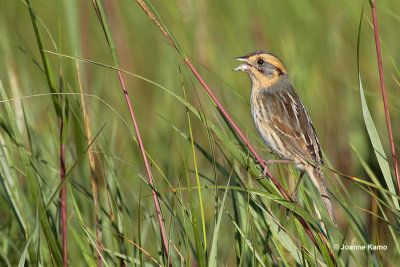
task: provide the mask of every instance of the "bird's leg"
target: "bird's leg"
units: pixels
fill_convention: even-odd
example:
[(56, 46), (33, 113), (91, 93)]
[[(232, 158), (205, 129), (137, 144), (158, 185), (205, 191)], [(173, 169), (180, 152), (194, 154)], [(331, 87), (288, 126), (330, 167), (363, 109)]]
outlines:
[[(297, 203), (296, 195), (300, 184), (302, 180), (303, 176), (305, 172), (303, 171), (301, 171), (299, 178), (299, 179), (294, 190), (291, 195), (293, 199), (293, 202), (296, 203)], [(289, 214), (290, 210), (288, 208), (286, 212), (287, 220), (289, 219)]]
[(295, 163), (291, 160), (266, 160), (268, 161), (264, 161), (265, 166), (263, 171), (261, 175), (255, 179), (259, 180), (262, 179), (266, 176), (268, 170), (268, 166), (273, 164), (277, 164), (281, 163), (284, 164), (288, 164)]
[(296, 199), (296, 196), (298, 189), (303, 177), (305, 172), (303, 171), (301, 171), (299, 179), (294, 190), (291, 195), (295, 203), (296, 201), (297, 203)]

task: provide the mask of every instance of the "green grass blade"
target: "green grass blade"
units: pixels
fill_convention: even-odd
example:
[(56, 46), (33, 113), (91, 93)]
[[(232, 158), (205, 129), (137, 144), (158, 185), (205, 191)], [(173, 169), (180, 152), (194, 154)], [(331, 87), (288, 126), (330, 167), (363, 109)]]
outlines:
[(109, 266), (105, 260), (101, 252), (98, 250), (97, 245), (97, 244), (93, 239), (89, 233), (83, 225), (81, 223), (81, 226), (84, 231), (86, 235), (90, 241), (92, 245), (92, 248), (93, 246), (102, 259), (102, 263), (104, 263), (104, 265), (108, 267)]
[[(28, 5), (29, 12), (34, 30), (42, 61), (46, 76), (49, 88), (51, 93), (56, 93), (57, 91), (56, 86), (54, 81), (50, 64), (49, 60), (46, 53), (45, 52), (43, 40), (37, 23), (36, 13), (34, 11), (31, 5), (30, 0), (26, 0), (26, 1)], [(61, 106), (58, 98), (55, 94), (53, 97), (53, 103), (57, 114), (60, 118), (62, 115)]]
[(19, 262), (18, 267), (24, 267), (25, 265), (26, 258), (29, 246), (30, 243), (35, 232), (34, 231), (28, 240), (22, 254)]
[[(364, 120), (373, 149), (377, 159), (384, 178), (388, 187), (389, 191), (394, 194), (396, 194), (396, 189), (392, 177), (389, 164), (377, 131), (371, 115), (368, 108), (365, 97), (361, 80), (360, 72), (359, 74), (359, 85), (362, 108)], [(399, 203), (396, 197), (392, 196), (393, 202), (396, 208), (400, 209)]]
[(191, 184), (189, 173), (189, 171), (186, 160), (183, 154), (184, 152), (181, 141), (180, 137), (179, 139), (182, 152), (182, 156), (184, 172), (185, 177), (188, 188), (189, 199), (190, 209), (190, 215), (191, 222), (193, 229), (196, 249), (197, 257), (197, 262), (200, 267), (202, 267), (206, 266), (205, 264), (203, 250), (201, 242), (202, 242), (197, 215)]
[[(187, 108), (187, 119), (190, 136), (192, 150), (193, 160), (195, 170), (196, 180), (198, 191), (199, 202), (201, 217), (202, 228), (203, 234), (204, 253), (206, 256), (207, 252), (207, 240), (206, 235), (205, 220), (204, 211), (201, 188), (198, 169), (197, 164), (196, 156), (196, 152), (193, 138), (193, 134), (190, 116), (189, 110)], [(186, 99), (186, 93), (185, 88), (182, 80), (182, 85), (184, 97), (185, 101)]]
[(39, 219), (38, 210), (36, 213), (36, 227), (35, 229), (28, 240), (25, 246), (24, 250), (22, 254), (19, 262), (18, 267), (23, 267), (25, 266), (26, 258), (30, 242), (31, 242), (32, 238), (36, 233), (36, 229), (39, 229)]
[(226, 197), (227, 195), (231, 179), (231, 176), (230, 176), (227, 183), (227, 187), (224, 194), (222, 201), (220, 205), (220, 211), (218, 214), (217, 222), (214, 229), (210, 252), (208, 261), (209, 265), (208, 266), (212, 267), (217, 266), (218, 263), (217, 258), (217, 249), (219, 236), (219, 232), (221, 224), (222, 216), (225, 213), (221, 212), (224, 210)]
[(88, 242), (84, 242), (82, 236), (82, 234), (77, 233), (77, 232), (74, 227), (70, 227), (69, 229), (77, 244), (77, 245), (82, 253), (81, 257), (85, 260), (85, 265), (90, 267), (94, 267), (98, 266), (96, 262), (94, 257), (91, 256), (91, 251), (86, 244)]
[(258, 264), (257, 263), (257, 267), (259, 265), (264, 267), (266, 266), (261, 258), (261, 257), (258, 252), (254, 249), (254, 247), (252, 243), (246, 236), (243, 232), (241, 228), (233, 221), (234, 226), (235, 228), (244, 240), (244, 245), (248, 248), (249, 248), (252, 253), (254, 253), (256, 259)]
[[(21, 213), (21, 210), (18, 199), (22, 199), (22, 195), (19, 189), (19, 187), (15, 186), (15, 190), (12, 190), (9, 185), (10, 184), (8, 180), (12, 177), (7, 162), (5, 162), (6, 157), (4, 149), (3, 150), (3, 146), (0, 151), (0, 165), (2, 170), (0, 173), (0, 182), (4, 189), (5, 195), (6, 198), (17, 219), (18, 224), (20, 227), (25, 237), (27, 234), (25, 222), (23, 217)], [(14, 193), (17, 198), (17, 200), (14, 196)], [(3, 175), (3, 172), (5, 172), (5, 175)]]

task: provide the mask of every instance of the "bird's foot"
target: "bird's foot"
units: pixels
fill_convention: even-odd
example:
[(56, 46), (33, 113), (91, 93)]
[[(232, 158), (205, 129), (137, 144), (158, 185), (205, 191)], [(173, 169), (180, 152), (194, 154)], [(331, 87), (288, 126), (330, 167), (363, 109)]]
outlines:
[(268, 171), (268, 164), (265, 164), (265, 166), (262, 173), (256, 178), (256, 180), (260, 180), (264, 178), (266, 175)]
[(297, 205), (298, 201), (297, 203), (297, 192), (293, 192), (292, 194), (291, 192), (291, 196), (294, 204), (295, 202)]
[[(265, 167), (264, 168), (262, 173), (256, 179), (256, 180), (260, 180), (264, 178), (266, 175), (267, 174), (269, 165), (281, 163), (286, 164), (288, 164), (295, 163), (291, 160), (266, 160), (268, 161), (263, 161)], [(261, 164), (260, 161), (259, 163)]]
[(301, 172), (300, 175), (299, 179), (294, 190), (291, 194), (292, 198), (294, 203), (297, 203), (297, 198), (296, 198), (300, 183), (301, 183), (304, 173), (305, 172)]
[[(297, 190), (296, 190), (290, 194), (292, 198), (292, 202), (296, 204), (297, 205), (298, 203), (297, 198), (296, 194), (297, 196)], [(291, 211), (290, 209), (286, 209), (286, 219), (289, 220), (289, 215)]]

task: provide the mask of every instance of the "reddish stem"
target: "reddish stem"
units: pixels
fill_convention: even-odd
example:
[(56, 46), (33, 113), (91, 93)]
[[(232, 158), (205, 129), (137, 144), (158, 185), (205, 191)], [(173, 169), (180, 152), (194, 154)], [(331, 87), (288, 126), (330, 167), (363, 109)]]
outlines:
[[(145, 151), (137, 123), (135, 117), (131, 103), (120, 71), (118, 71), (119, 78), (129, 110), (134, 126), (142, 156), (143, 158), (147, 174), (149, 181), (153, 188), (154, 188), (154, 184), (151, 171), (150, 170)], [(166, 236), (165, 229), (162, 217), (159, 202), (155, 191), (156, 190), (152, 189), (153, 200), (154, 200), (156, 210), (159, 224), (163, 241), (166, 256), (169, 260), (169, 264), (171, 267), (172, 265), (171, 259), (169, 259), (168, 242)]]
[(393, 162), (395, 175), (396, 176), (397, 186), (399, 197), (400, 195), (400, 180), (396, 154), (391, 125), (388, 106), (383, 74), (381, 54), (380, 48), (379, 35), (377, 19), (376, 11), (375, 0), (372, 0), (372, 13), (374, 29), (374, 32), (376, 48), (378, 63), (379, 72), (382, 95), (383, 100), (388, 131)]
[(97, 238), (98, 258), (98, 266), (101, 267), (103, 266), (102, 262), (101, 253), (102, 253), (100, 234), (101, 236), (100, 227), (100, 226), (98, 222), (98, 218), (95, 220), (97, 221), (96, 234)]
[[(67, 216), (66, 193), (66, 184), (64, 184), (61, 190), (61, 200), (60, 204), (61, 212), (62, 233), (63, 255), (63, 264), (65, 267), (68, 266), (67, 249)], [(61, 118), (60, 121), (60, 172), (61, 182), (64, 182), (66, 172), (65, 163), (65, 145), (62, 139), (64, 122), (63, 124), (63, 118)]]

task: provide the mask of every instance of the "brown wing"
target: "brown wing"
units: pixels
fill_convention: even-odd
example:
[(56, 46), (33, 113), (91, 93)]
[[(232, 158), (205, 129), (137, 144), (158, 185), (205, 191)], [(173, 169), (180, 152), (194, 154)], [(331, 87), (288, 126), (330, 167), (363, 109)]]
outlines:
[(298, 156), (323, 164), (321, 150), (315, 130), (302, 102), (293, 88), (288, 88), (284, 90), (274, 90), (264, 89), (259, 92), (257, 100), (263, 107), (263, 116), (271, 128), (281, 139), (289, 154), (292, 154), (293, 159), (298, 158)]

